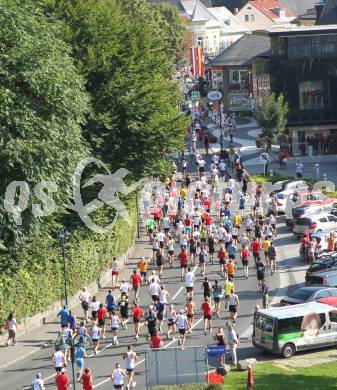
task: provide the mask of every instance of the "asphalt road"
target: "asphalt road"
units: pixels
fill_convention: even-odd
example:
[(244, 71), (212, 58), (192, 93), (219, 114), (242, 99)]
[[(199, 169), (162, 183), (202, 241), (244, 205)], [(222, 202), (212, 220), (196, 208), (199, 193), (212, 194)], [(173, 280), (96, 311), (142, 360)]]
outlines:
[[(113, 388), (109, 378), (112, 368), (116, 362), (120, 362), (123, 366), (122, 355), (125, 351), (128, 344), (132, 344), (139, 357), (136, 369), (137, 388), (145, 389), (145, 382), (144, 349), (149, 347), (145, 338), (147, 331), (146, 326), (142, 327), (140, 339), (136, 342), (133, 329), (133, 323), (129, 322), (127, 330), (119, 330), (119, 346), (111, 345), (111, 333), (107, 331), (107, 338), (101, 342), (101, 353), (97, 356), (92, 356), (92, 350), (87, 351), (91, 357), (86, 360), (86, 366), (90, 367), (94, 375), (94, 388), (105, 390)], [(279, 234), (275, 242), (278, 251), (279, 261), (279, 272), (272, 277), (268, 275), (267, 280), (271, 290), (271, 296), (275, 296), (274, 302), (288, 290), (288, 286), (296, 286), (304, 280), (304, 267), (298, 256), (298, 243), (286, 227), (282, 223), (279, 228)], [(261, 359), (269, 358), (271, 357), (252, 346), (250, 341), (252, 316), (255, 304), (262, 304), (254, 269), (250, 268), (250, 276), (248, 280), (241, 278), (243, 273), (239, 263), (235, 285), (240, 301), (239, 313), (237, 321), (237, 330), (240, 337), (240, 344), (238, 353), (239, 359), (253, 356)], [(51, 363), (51, 357), (54, 351), (52, 346), (42, 349), (31, 357), (9, 367), (0, 373), (0, 388), (14, 390), (29, 387), (36, 371), (41, 371), (46, 380), (47, 388), (55, 388), (54, 382), (55, 378), (54, 370)], [(203, 322), (200, 311), (200, 307), (203, 298), (201, 284), (203, 278), (197, 267), (195, 271), (197, 279), (194, 299), (198, 309), (192, 334), (188, 335), (186, 346), (208, 345), (213, 343), (212, 335), (203, 336)], [(172, 297), (169, 302), (174, 303), (179, 310), (185, 306), (186, 293), (180, 278), (180, 269), (177, 265), (173, 269), (164, 269), (164, 284)], [(225, 326), (229, 316), (222, 303), (221, 318), (213, 320), (213, 330), (218, 326)], [(217, 279), (221, 280), (218, 270), (218, 265), (208, 265), (206, 273), (211, 282)], [(140, 292), (140, 301), (143, 307), (148, 306), (151, 302), (145, 285)], [(130, 259), (130, 263), (125, 272), (130, 275), (138, 259)], [(165, 340), (165, 348), (177, 346), (177, 341)], [(102, 289), (98, 295), (103, 302), (108, 289)], [(145, 249), (151, 254), (151, 246), (145, 242)], [(138, 244), (144, 245), (145, 237), (143, 237)], [(1, 349), (0, 353), (5, 353), (5, 349)], [(166, 323), (163, 329), (166, 333)]]
[[(147, 330), (145, 325), (141, 329), (141, 336), (137, 342), (134, 337), (133, 324), (131, 320), (128, 325), (128, 330), (119, 330), (119, 346), (111, 344), (111, 334), (108, 327), (107, 338), (101, 342), (99, 355), (94, 357), (91, 348), (87, 352), (90, 357), (86, 359), (85, 366), (90, 367), (94, 376), (94, 388), (102, 390), (112, 389), (112, 384), (109, 378), (115, 363), (119, 361), (124, 368), (122, 357), (128, 344), (132, 344), (138, 355), (138, 360), (135, 372), (138, 390), (146, 388), (145, 379), (144, 350), (149, 347), (146, 340)], [(283, 222), (281, 217), (275, 244), (278, 252), (278, 272), (271, 277), (267, 272), (267, 282), (270, 288), (270, 295), (274, 303), (278, 302), (280, 297), (304, 281), (304, 268), (302, 261), (298, 257), (298, 243)], [(240, 301), (239, 313), (236, 323), (237, 331), (240, 336), (240, 343), (238, 353), (238, 358), (255, 357), (259, 359), (268, 359), (272, 357), (253, 347), (251, 343), (252, 323), (252, 317), (255, 305), (262, 303), (261, 295), (258, 290), (258, 285), (254, 268), (250, 268), (250, 276), (248, 280), (244, 279), (240, 261), (238, 261), (238, 269), (235, 285)], [(17, 390), (28, 389), (36, 373), (41, 371), (48, 389), (55, 389), (55, 374), (51, 360), (54, 349), (51, 344), (50, 346), (40, 350), (30, 357), (12, 365), (0, 372), (0, 389)], [(203, 335), (203, 321), (200, 310), (203, 297), (201, 285), (203, 277), (197, 267), (195, 271), (197, 279), (194, 298), (198, 310), (196, 316), (192, 334), (188, 334), (186, 346), (202, 346), (215, 343), (211, 334)], [(163, 282), (172, 297), (168, 303), (175, 303), (177, 311), (185, 306), (186, 295), (184, 286), (180, 278), (180, 269), (176, 261), (174, 269), (165, 268)], [(151, 249), (142, 227), (142, 235), (136, 246), (135, 255), (130, 261), (123, 273), (128, 279), (142, 254), (150, 257)], [(222, 302), (222, 310), (220, 318), (213, 320), (213, 331), (219, 326), (225, 327), (229, 317), (228, 312)], [(211, 282), (217, 279), (224, 283), (219, 274), (219, 266), (207, 264), (206, 274)], [(146, 285), (140, 290), (140, 302), (142, 307), (146, 309), (151, 302)], [(103, 288), (98, 295), (98, 299), (104, 303), (108, 288)], [(177, 341), (165, 340), (164, 348), (177, 347)], [(51, 339), (57, 339), (57, 325), (51, 335)], [(80, 308), (75, 308), (76, 315), (82, 315)], [(2, 348), (0, 353), (6, 353), (6, 349)], [(167, 328), (165, 324), (163, 330), (165, 335)], [(70, 366), (67, 372), (71, 375)], [(76, 388), (81, 389), (79, 383)], [(37, 340), (32, 340), (33, 344)]]

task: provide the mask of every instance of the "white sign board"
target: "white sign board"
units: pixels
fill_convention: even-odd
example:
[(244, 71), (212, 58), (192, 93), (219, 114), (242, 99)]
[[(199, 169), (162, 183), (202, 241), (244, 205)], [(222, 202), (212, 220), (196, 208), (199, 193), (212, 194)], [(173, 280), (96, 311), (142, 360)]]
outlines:
[(216, 101), (220, 99), (222, 97), (222, 93), (218, 91), (210, 91), (207, 96), (208, 99), (212, 101)]

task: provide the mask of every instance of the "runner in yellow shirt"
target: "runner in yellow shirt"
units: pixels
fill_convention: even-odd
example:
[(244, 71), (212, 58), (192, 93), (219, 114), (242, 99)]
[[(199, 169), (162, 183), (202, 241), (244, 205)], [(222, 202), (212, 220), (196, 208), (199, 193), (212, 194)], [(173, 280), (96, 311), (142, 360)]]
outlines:
[(269, 265), (269, 256), (268, 254), (269, 248), (271, 244), (271, 240), (270, 238), (266, 238), (262, 243), (262, 248), (264, 252), (265, 257), (266, 265)]
[(238, 228), (239, 230), (241, 227), (242, 217), (239, 215), (235, 215), (234, 220), (234, 226)]

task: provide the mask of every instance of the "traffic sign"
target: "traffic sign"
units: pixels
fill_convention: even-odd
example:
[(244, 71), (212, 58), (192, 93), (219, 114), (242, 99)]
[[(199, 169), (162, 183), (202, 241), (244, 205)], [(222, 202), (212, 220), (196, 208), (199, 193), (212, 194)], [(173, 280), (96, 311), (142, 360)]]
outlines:
[(192, 91), (191, 95), (192, 101), (195, 101), (200, 99), (200, 92), (198, 91)]
[(212, 101), (217, 101), (217, 100), (221, 99), (222, 95), (222, 93), (218, 91), (210, 91), (207, 96), (208, 99)]
[(221, 356), (225, 354), (226, 354), (226, 347), (224, 346), (213, 345), (209, 345), (208, 347), (207, 345), (207, 350), (209, 358), (210, 357), (214, 357)]
[(264, 152), (260, 154), (260, 160), (262, 163), (267, 164), (269, 161), (269, 154), (265, 152)]

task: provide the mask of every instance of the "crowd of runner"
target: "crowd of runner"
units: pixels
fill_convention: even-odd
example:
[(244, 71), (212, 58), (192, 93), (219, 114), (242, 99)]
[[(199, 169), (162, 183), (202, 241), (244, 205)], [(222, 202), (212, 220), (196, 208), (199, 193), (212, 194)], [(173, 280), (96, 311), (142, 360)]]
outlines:
[[(277, 222), (274, 214), (265, 212), (261, 204), (261, 190), (259, 186), (251, 187), (247, 195), (248, 174), (243, 167), (243, 154), (238, 150), (220, 155), (216, 153), (205, 157), (198, 153), (196, 140), (201, 121), (199, 111), (193, 111), (190, 129), (190, 154), (186, 157), (183, 152), (174, 164), (172, 177), (163, 185), (144, 187), (142, 212), (151, 249), (148, 256), (138, 259), (137, 265), (127, 277), (121, 277), (121, 270), (117, 260), (113, 259), (111, 270), (112, 274), (112, 285), (103, 301), (92, 295), (84, 287), (79, 297), (84, 316), (78, 319), (65, 305), (60, 312), (61, 334), (65, 340), (80, 336), (82, 341), (92, 340), (93, 357), (100, 353), (100, 340), (109, 338), (114, 346), (119, 344), (119, 336), (128, 326), (133, 329), (135, 345), (141, 337), (147, 338), (150, 348), (162, 348), (165, 340), (176, 340), (181, 349), (185, 348), (200, 312), (203, 318), (204, 334), (213, 333), (214, 339), (218, 345), (229, 345), (232, 364), (237, 365), (236, 351), (239, 341), (236, 330), (240, 305), (239, 295), (236, 291), (236, 279), (256, 278), (256, 289), (261, 292), (263, 308), (268, 307), (268, 286), (265, 275), (277, 272), (276, 251), (272, 241), (277, 234)], [(134, 371), (138, 357), (129, 344), (124, 354), (125, 370), (117, 363), (111, 376), (115, 389), (123, 388), (125, 380), (127, 389), (135, 387)], [(185, 305), (176, 305), (165, 286), (165, 270), (179, 266), (181, 280), (176, 281), (177, 285), (182, 284), (185, 289)], [(76, 347), (74, 358), (77, 366), (77, 378), (85, 390), (92, 390), (92, 373), (85, 363), (88, 354), (84, 346)], [(56, 382), (59, 390), (67, 389), (69, 384), (66, 368), (71, 356), (69, 350), (63, 351), (54, 352), (53, 363), (57, 373)], [(195, 294), (196, 280), (202, 282), (203, 295), (201, 301)], [(224, 319), (224, 325), (213, 332), (213, 318)], [(217, 264), (218, 274), (217, 279), (209, 277), (209, 267)], [(151, 304), (142, 301), (140, 293), (142, 289), (148, 293)], [(43, 382), (39, 373), (35, 381), (37, 390), (43, 389)], [(145, 326), (146, 332), (141, 334), (141, 326)]]

